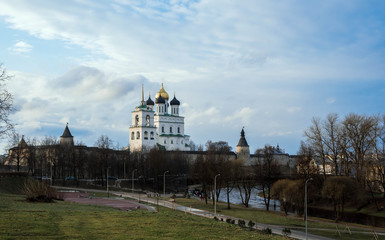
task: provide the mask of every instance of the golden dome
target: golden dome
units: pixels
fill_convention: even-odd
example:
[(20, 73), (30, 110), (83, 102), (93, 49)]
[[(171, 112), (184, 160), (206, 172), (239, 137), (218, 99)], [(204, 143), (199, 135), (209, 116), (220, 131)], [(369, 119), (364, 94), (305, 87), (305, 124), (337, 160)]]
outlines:
[(157, 93), (155, 97), (156, 100), (161, 94), (162, 98), (163, 98), (168, 101), (169, 100), (169, 96), (167, 92), (165, 91), (163, 87), (163, 83), (162, 82), (161, 88)]

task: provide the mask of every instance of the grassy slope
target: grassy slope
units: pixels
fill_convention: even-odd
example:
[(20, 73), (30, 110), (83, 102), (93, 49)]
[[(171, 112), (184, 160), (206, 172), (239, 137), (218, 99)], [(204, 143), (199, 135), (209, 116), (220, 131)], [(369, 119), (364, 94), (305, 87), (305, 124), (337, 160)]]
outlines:
[(252, 239), (283, 239), (283, 237), (262, 235), (254, 231), (243, 230), (238, 226), (190, 215), (180, 212), (161, 208), (160, 213), (150, 213), (146, 211), (142, 211), (126, 212), (107, 207), (77, 204), (59, 201), (54, 203), (27, 203), (22, 195), (2, 194), (0, 196), (0, 239), (104, 239)]

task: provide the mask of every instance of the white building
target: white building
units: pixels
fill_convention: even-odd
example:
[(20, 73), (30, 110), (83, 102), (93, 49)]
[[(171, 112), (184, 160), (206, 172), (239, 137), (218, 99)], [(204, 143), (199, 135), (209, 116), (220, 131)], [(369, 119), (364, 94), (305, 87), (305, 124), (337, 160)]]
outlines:
[(142, 89), (142, 99), (139, 104), (132, 113), (132, 124), (129, 129), (130, 139), (129, 143), (131, 152), (136, 151), (141, 151), (152, 148), (155, 146), (165, 150), (173, 150), (190, 151), (189, 136), (184, 134), (184, 117), (179, 116), (179, 111), (180, 103), (175, 97), (169, 102), (169, 95), (164, 89), (162, 84), (161, 88), (155, 97), (156, 108), (154, 112), (154, 103), (149, 95), (148, 101), (144, 101), (143, 88)]

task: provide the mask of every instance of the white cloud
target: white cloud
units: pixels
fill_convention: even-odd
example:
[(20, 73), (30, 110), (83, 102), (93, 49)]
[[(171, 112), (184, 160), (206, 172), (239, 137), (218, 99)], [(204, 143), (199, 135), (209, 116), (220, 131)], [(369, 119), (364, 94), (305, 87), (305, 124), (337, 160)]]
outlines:
[(21, 54), (27, 53), (30, 52), (33, 48), (33, 46), (23, 41), (19, 41), (16, 43), (11, 47), (9, 49), (12, 53)]

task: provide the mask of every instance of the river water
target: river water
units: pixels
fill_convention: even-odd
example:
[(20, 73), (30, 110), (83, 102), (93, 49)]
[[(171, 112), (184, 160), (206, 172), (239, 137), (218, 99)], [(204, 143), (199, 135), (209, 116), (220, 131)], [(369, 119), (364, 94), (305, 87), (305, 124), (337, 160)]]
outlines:
[[(266, 208), (263, 197), (258, 196), (258, 194), (262, 191), (257, 188), (253, 188), (250, 199), (249, 204), (249, 206), (255, 208), (259, 208), (265, 210)], [(238, 188), (233, 188), (229, 195), (230, 201), (230, 203), (237, 204), (242, 204), (242, 202)], [(270, 201), (270, 205), (269, 210), (272, 211), (280, 211), (280, 205), (279, 200), (275, 200), (271, 199)], [(219, 197), (218, 200), (223, 202), (227, 202), (227, 199), (226, 188), (222, 189)]]

